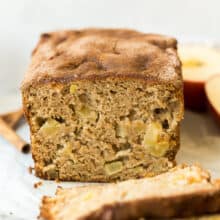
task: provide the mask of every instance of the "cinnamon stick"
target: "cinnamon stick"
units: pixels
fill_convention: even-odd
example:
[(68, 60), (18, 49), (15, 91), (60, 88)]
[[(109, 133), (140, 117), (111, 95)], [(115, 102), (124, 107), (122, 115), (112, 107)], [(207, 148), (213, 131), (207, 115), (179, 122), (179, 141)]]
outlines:
[(28, 153), (30, 150), (30, 145), (20, 137), (19, 137), (13, 129), (0, 117), (0, 135), (1, 135), (12, 144), (20, 151), (24, 153)]
[(4, 114), (0, 115), (0, 116), (11, 128), (15, 128), (19, 122), (23, 117), (23, 109), (21, 108), (16, 111), (11, 112)]

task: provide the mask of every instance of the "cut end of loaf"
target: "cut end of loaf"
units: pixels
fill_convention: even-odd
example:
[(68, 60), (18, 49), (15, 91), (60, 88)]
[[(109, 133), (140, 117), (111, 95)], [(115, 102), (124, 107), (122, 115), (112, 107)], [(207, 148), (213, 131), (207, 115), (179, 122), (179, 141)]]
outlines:
[(172, 85), (156, 84), (147, 84), (144, 80), (130, 79), (89, 80), (74, 81), (64, 84), (59, 83), (43, 84), (36, 87), (30, 87), (23, 90), (23, 100), (25, 112), (31, 128), (31, 133), (32, 151), (35, 162), (36, 175), (46, 179), (73, 180), (82, 181), (99, 181), (103, 182), (151, 176), (167, 171), (172, 166), (172, 162), (179, 147), (179, 124), (182, 118), (183, 113), (182, 98), (182, 91), (176, 90)]

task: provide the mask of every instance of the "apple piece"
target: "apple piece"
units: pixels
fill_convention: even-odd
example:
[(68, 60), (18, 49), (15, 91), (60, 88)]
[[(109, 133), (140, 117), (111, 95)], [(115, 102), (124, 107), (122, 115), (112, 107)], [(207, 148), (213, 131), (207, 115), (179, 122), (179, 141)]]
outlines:
[(205, 87), (205, 83), (211, 76), (217, 74), (215, 73), (220, 73), (220, 51), (215, 48), (205, 45), (193, 45), (187, 44), (189, 45), (181, 45), (179, 48), (179, 55), (182, 62), (182, 68), (184, 84), (184, 97), (185, 107), (192, 110), (198, 111), (202, 111), (206, 110), (206, 102)]
[(208, 103), (208, 107), (216, 122), (220, 125), (220, 74), (219, 74), (212, 77), (206, 82), (205, 87), (205, 92), (207, 97)]
[(197, 82), (197, 83), (189, 81), (184, 81), (184, 103), (186, 108), (189, 109), (196, 111), (205, 111), (206, 109), (206, 97), (204, 89), (204, 82)]

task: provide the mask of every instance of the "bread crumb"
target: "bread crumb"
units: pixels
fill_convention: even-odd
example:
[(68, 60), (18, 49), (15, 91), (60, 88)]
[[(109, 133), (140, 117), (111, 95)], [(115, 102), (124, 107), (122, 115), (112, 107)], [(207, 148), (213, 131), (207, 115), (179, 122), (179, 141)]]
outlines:
[(57, 183), (60, 183), (60, 180), (59, 179), (55, 179), (56, 184)]
[(39, 182), (35, 183), (34, 184), (34, 188), (37, 188), (43, 184), (40, 180)]
[(30, 166), (28, 167), (28, 171), (31, 175), (33, 172), (34, 168)]

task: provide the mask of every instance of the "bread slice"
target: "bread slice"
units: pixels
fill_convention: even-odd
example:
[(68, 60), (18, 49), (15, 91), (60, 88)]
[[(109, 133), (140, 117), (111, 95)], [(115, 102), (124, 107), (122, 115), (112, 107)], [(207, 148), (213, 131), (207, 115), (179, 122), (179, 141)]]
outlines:
[(182, 165), (172, 169), (168, 172), (154, 177), (135, 180), (129, 180), (122, 182), (96, 186), (92, 186), (78, 187), (70, 189), (58, 189), (57, 193), (55, 197), (43, 197), (40, 215), (47, 220), (118, 220), (137, 219), (142, 217), (151, 218), (190, 217), (210, 213), (215, 213), (220, 211), (220, 182), (210, 180), (210, 175), (200, 167), (196, 166), (186, 166)]
[(22, 85), (23, 104), (26, 117), (30, 126), (32, 151), (35, 167), (36, 175), (42, 178), (48, 179), (107, 182), (155, 175), (167, 171), (172, 165), (179, 147), (179, 128), (183, 115), (183, 98), (181, 68), (176, 49), (177, 44), (175, 39), (159, 35), (146, 34), (130, 30), (86, 29), (87, 30), (64, 31), (43, 34), (39, 43), (33, 53), (32, 60)]
[[(216, 214), (212, 215), (208, 215), (195, 217), (189, 218), (185, 218), (183, 219), (184, 218), (179, 219), (181, 218), (177, 219), (172, 219), (175, 220), (220, 220), (220, 214)], [(167, 219), (162, 219), (165, 220), (169, 220)]]
[[(209, 215), (198, 217), (194, 217), (187, 220), (220, 220), (220, 215), (218, 214), (214, 214), (216, 215)], [(180, 218), (179, 220), (181, 220)]]
[[(211, 215), (206, 215), (193, 217), (185, 218), (175, 218), (169, 219), (171, 218), (167, 219), (169, 218), (164, 219), (166, 218), (158, 219), (156, 220), (220, 220), (220, 214), (209, 214)], [(142, 220), (148, 220), (150, 219), (141, 218), (143, 219), (139, 219)]]

